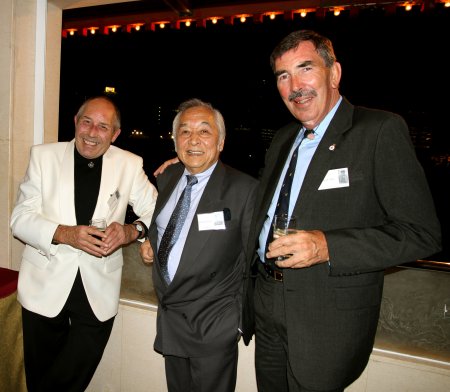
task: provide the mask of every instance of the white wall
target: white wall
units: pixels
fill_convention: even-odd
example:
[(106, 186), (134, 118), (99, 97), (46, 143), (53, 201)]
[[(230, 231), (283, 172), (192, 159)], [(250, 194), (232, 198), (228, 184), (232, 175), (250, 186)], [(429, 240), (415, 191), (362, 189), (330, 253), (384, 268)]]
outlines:
[[(152, 392), (167, 391), (166, 384), (163, 357), (153, 350), (153, 343), (156, 332), (156, 307), (150, 307), (145, 309), (120, 304), (119, 314), (116, 318), (111, 337), (102, 360), (90, 385), (86, 392)], [(241, 342), (239, 350), (239, 359), (238, 378), (236, 392), (256, 391), (256, 384), (254, 370), (254, 347), (252, 343), (248, 348)]]
[[(110, 339), (103, 358), (86, 392), (167, 392), (165, 378), (163, 357), (155, 352), (152, 347), (156, 331), (156, 311), (154, 307), (142, 308), (121, 304)], [(398, 353), (389, 353), (375, 349), (372, 355), (367, 368), (358, 380), (348, 388), (345, 392), (450, 392), (450, 364), (446, 363), (405, 356)], [(241, 341), (239, 351), (239, 360), (236, 392), (257, 392), (254, 369), (254, 346), (253, 342), (247, 348)]]

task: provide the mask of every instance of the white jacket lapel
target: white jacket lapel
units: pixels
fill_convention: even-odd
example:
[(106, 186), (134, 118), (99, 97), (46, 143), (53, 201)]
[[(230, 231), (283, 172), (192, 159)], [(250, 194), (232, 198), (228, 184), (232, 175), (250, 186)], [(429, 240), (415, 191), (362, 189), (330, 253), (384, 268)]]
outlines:
[(120, 193), (120, 189), (117, 189), (117, 181), (116, 177), (117, 171), (115, 167), (117, 163), (114, 157), (114, 151), (110, 147), (103, 157), (101, 183), (97, 203), (94, 213), (94, 217), (99, 218), (105, 218), (108, 224), (110, 224), (113, 213), (118, 203), (114, 204), (114, 192), (119, 191)]
[(68, 225), (75, 225), (77, 224), (76, 220), (74, 196), (74, 139), (68, 143), (63, 155), (62, 158), (61, 170), (59, 178), (59, 185), (58, 183), (60, 198), (60, 209), (61, 221)]

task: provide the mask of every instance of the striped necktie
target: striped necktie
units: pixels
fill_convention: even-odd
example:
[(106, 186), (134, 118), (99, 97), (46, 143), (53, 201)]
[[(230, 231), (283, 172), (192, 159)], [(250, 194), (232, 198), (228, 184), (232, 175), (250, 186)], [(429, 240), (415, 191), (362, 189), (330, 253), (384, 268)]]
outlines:
[(196, 184), (198, 181), (196, 177), (192, 175), (186, 175), (187, 179), (187, 184), (180, 197), (173, 211), (166, 228), (161, 240), (158, 251), (158, 258), (163, 276), (167, 284), (170, 284), (171, 280), (168, 271), (168, 257), (174, 245), (178, 238), (187, 216), (189, 210), (191, 197), (191, 192), (192, 186)]
[[(275, 211), (274, 216), (282, 214), (289, 215), (289, 204), (292, 185), (293, 180), (297, 163), (299, 148), (301, 144), (305, 138), (314, 138), (314, 130), (309, 129), (305, 129), (305, 130), (301, 139), (297, 146), (295, 147), (294, 152), (292, 156), (287, 170), (281, 187)], [(267, 252), (268, 243), (272, 242), (273, 232), (273, 219), (272, 221), (266, 243), (266, 254)], [(266, 257), (266, 263), (268, 260)]]

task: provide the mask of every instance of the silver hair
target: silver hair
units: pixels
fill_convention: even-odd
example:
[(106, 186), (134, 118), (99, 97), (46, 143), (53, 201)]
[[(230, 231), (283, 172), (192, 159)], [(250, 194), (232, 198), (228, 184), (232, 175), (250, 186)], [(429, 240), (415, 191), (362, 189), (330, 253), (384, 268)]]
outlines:
[(191, 108), (199, 107), (203, 107), (209, 110), (213, 113), (214, 120), (219, 132), (219, 144), (224, 140), (226, 135), (226, 131), (224, 119), (221, 113), (210, 104), (196, 98), (193, 98), (188, 100), (181, 103), (178, 108), (178, 112), (173, 121), (172, 132), (173, 137), (175, 145), (175, 149), (177, 148), (176, 143), (176, 137), (177, 131), (180, 125), (180, 119), (183, 113), (187, 110)]

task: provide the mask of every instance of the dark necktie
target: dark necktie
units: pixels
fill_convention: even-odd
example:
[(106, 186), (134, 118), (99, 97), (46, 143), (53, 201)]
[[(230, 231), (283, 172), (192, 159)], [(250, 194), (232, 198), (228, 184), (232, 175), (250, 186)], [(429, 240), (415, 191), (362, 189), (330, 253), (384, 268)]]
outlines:
[[(312, 139), (314, 135), (314, 131), (309, 129), (305, 129), (304, 133), (300, 141), (296, 147), (292, 156), (287, 170), (281, 187), (275, 211), (274, 216), (281, 214), (289, 215), (289, 204), (292, 185), (293, 180), (297, 163), (299, 148), (304, 139), (308, 137)], [(266, 254), (268, 245), (272, 241), (273, 233), (273, 219), (266, 242)], [(267, 257), (265, 261), (268, 261)]]
[(180, 197), (170, 218), (162, 237), (158, 251), (158, 258), (164, 278), (167, 284), (170, 284), (170, 280), (167, 263), (169, 255), (174, 245), (178, 238), (188, 213), (190, 205), (191, 195), (191, 187), (198, 182), (197, 178), (192, 175), (186, 175), (187, 179), (187, 184)]
[(297, 163), (299, 148), (301, 144), (306, 137), (312, 137), (308, 135), (313, 135), (314, 130), (305, 129), (302, 137), (300, 141), (296, 147), (292, 156), (281, 187), (277, 204), (274, 215), (283, 214), (289, 214), (289, 206), (290, 196), (292, 185)]

